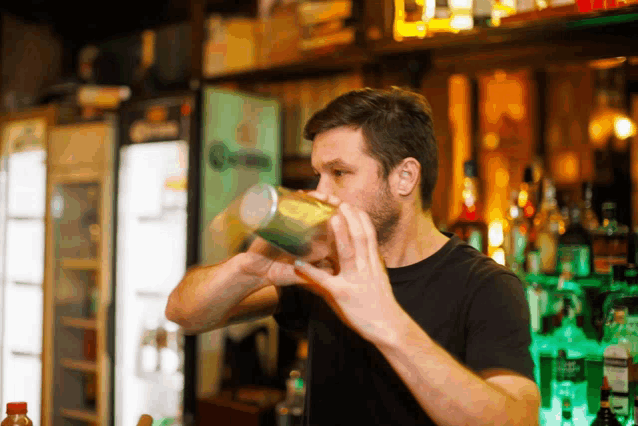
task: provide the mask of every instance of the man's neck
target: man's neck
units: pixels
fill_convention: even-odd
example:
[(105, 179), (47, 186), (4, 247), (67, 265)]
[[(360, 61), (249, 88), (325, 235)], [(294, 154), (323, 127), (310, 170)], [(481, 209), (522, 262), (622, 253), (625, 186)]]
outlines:
[(420, 211), (412, 215), (405, 215), (400, 221), (393, 236), (387, 243), (380, 247), (380, 251), (387, 267), (392, 268), (407, 266), (418, 262), (430, 256), (438, 251), (449, 239), (437, 229), (434, 223), (430, 212)]

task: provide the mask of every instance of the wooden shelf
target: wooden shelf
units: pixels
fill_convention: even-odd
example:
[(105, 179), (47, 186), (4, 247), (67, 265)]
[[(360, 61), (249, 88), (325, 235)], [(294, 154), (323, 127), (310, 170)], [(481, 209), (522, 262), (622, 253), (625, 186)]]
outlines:
[(76, 410), (61, 408), (60, 413), (63, 417), (85, 421), (91, 423), (100, 423), (100, 420), (96, 412), (85, 410)]
[(60, 261), (61, 267), (62, 269), (75, 270), (98, 270), (100, 265), (98, 259), (91, 259), (69, 258), (65, 258)]
[(61, 321), (64, 326), (69, 327), (81, 329), (92, 330), (96, 329), (97, 323), (95, 319), (82, 318), (66, 317), (61, 317)]
[(299, 58), (283, 63), (268, 67), (257, 67), (251, 70), (218, 75), (205, 78), (206, 82), (213, 84), (228, 81), (236, 81), (256, 78), (260, 80), (279, 80), (288, 79), (295, 75), (301, 75), (305, 76), (313, 74), (319, 74), (330, 72), (350, 70), (372, 61), (372, 58), (367, 50), (360, 47), (352, 45), (335, 47), (332, 51), (321, 53), (308, 52), (301, 54)]
[(95, 373), (97, 370), (97, 364), (91, 361), (75, 360), (66, 358), (61, 360), (61, 365), (65, 368), (78, 371), (91, 373)]
[(638, 4), (616, 9), (572, 14), (538, 12), (539, 16), (548, 15), (541, 19), (516, 20), (516, 15), (499, 27), (477, 28), (456, 33), (437, 33), (422, 39), (410, 38), (399, 42), (388, 38), (375, 41), (366, 41), (365, 45), (340, 47), (331, 52), (318, 54), (306, 53), (288, 63), (219, 75), (205, 79), (207, 83), (218, 83), (227, 81), (266, 80), (283, 80), (293, 78), (297, 75), (307, 76), (332, 71), (350, 71), (370, 65), (387, 65), (389, 57), (396, 57), (401, 60), (420, 59), (434, 56), (432, 62), (439, 68), (462, 68), (466, 61), (476, 67), (490, 68), (513, 61), (513, 66), (537, 64), (539, 59), (545, 62), (559, 62), (607, 57), (638, 55), (638, 31), (634, 30), (638, 22)]

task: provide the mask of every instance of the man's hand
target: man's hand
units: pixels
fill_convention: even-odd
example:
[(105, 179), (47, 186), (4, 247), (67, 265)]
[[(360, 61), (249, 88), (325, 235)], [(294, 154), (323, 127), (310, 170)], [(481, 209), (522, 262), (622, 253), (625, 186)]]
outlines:
[[(292, 255), (272, 245), (258, 236), (253, 242), (246, 253), (240, 254), (243, 258), (241, 271), (249, 275), (262, 277), (266, 279), (267, 283), (277, 286), (282, 286), (307, 283), (307, 281), (296, 273), (293, 265), (296, 258)], [(328, 273), (334, 273), (336, 269), (337, 258), (334, 246), (334, 239), (331, 229), (327, 226), (329, 232), (321, 240), (314, 243), (312, 252), (301, 259)], [(337, 207), (340, 201), (335, 197), (312, 191), (307, 194), (332, 205)]]
[(334, 233), (338, 257), (338, 273), (334, 275), (301, 261), (295, 262), (296, 271), (300, 276), (304, 277), (309, 288), (322, 296), (342, 319), (346, 323), (363, 337), (372, 342), (391, 342), (395, 340), (392, 323), (402, 315), (402, 310), (394, 296), (384, 264), (378, 249), (376, 232), (367, 213), (346, 203), (341, 203), (338, 213), (329, 220)]

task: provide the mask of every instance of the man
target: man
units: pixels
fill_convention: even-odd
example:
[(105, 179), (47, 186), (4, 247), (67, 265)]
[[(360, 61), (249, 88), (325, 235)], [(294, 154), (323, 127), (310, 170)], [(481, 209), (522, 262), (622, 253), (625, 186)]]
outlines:
[(319, 258), (297, 261), (259, 239), (246, 251), (219, 265), (191, 269), (171, 295), (165, 314), (191, 334), (272, 313), (282, 328), (307, 331), (309, 342), (309, 373), (306, 400), (306, 424), (313, 425), (409, 425), (538, 425), (539, 392), (533, 380), (533, 366), (530, 354), (529, 312), (521, 284), (516, 276), (452, 235), (439, 233), (429, 211), (437, 175), (437, 150), (429, 104), (422, 96), (395, 88), (388, 91), (366, 89), (350, 92), (335, 99), (308, 121), (304, 136), (313, 142), (312, 167), (320, 177), (315, 197), (339, 206), (338, 214), (329, 219), (337, 247), (331, 263)]

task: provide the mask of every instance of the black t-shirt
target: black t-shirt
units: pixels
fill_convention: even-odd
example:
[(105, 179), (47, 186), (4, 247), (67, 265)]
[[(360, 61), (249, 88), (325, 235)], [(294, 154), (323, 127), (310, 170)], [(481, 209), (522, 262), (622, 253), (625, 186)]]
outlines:
[[(528, 307), (521, 282), (513, 273), (477, 251), (457, 237), (445, 234), (452, 237), (439, 251), (418, 263), (398, 268), (387, 268), (395, 298), (402, 307), (425, 331), (435, 341), (465, 366), (476, 372), (490, 368), (509, 369), (533, 380), (533, 363), (529, 350), (531, 339)], [(307, 331), (309, 346), (305, 414), (305, 425), (430, 425), (434, 424), (378, 349), (340, 321), (322, 298), (300, 286), (282, 287), (279, 309), (275, 317), (281, 327), (293, 331)]]

